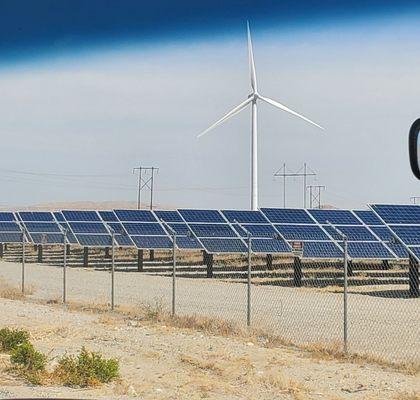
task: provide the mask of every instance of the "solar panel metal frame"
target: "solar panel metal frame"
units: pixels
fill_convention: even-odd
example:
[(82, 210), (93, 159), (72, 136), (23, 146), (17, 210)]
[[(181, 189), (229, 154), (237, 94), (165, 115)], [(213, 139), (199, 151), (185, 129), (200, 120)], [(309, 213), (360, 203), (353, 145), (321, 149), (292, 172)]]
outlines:
[[(189, 228), (193, 233), (195, 238), (199, 241), (208, 254), (246, 254), (248, 251), (248, 247), (244, 240), (237, 233), (222, 213), (221, 210), (215, 209), (177, 209), (182, 218)], [(207, 224), (212, 225), (224, 225), (228, 226), (233, 233), (233, 237), (198, 237), (195, 235), (191, 225), (195, 224), (203, 225)], [(197, 221), (195, 220), (191, 221), (187, 221), (182, 213), (183, 211), (186, 212), (196, 211), (199, 212), (206, 212), (210, 211), (214, 214), (216, 212), (219, 217), (218, 220), (220, 222), (210, 221)], [(211, 244), (223, 241), (232, 245), (234, 244), (238, 246), (238, 250), (241, 246), (242, 247), (241, 251), (233, 251), (225, 250), (217, 246), (218, 251), (210, 247)]]
[[(133, 244), (137, 249), (142, 250), (169, 250), (173, 248), (173, 242), (171, 236), (167, 232), (162, 223), (156, 216), (152, 210), (136, 210), (114, 209), (114, 213), (121, 224), (127, 232)], [(131, 234), (126, 230), (125, 224), (156, 224), (160, 227), (164, 234), (162, 235), (139, 235)], [(143, 221), (138, 219), (128, 220), (122, 220), (119, 214), (119, 213), (123, 212), (129, 212), (134, 214), (132, 215), (138, 214), (138, 212), (147, 212), (147, 215), (151, 215), (153, 217), (152, 220), (148, 219)], [(167, 245), (163, 246), (140, 246), (139, 243), (145, 241), (150, 243), (159, 239), (166, 239)]]
[[(105, 227), (108, 231), (112, 238), (112, 233), (111, 229), (114, 229), (114, 236), (117, 247), (125, 248), (136, 247), (130, 236), (126, 231), (116, 215), (113, 210), (98, 210), (97, 212)], [(104, 213), (108, 213), (112, 214), (115, 218), (113, 221), (106, 221), (104, 218)], [(118, 224), (122, 228), (123, 233), (116, 231), (112, 225)], [(112, 246), (112, 239), (111, 244)]]
[(420, 212), (420, 205), (410, 204), (411, 205), (394, 204), (396, 205), (390, 204), (382, 204), (376, 203), (374, 204), (368, 204), (368, 206), (383, 223), (392, 233), (396, 237), (401, 241), (402, 245), (407, 252), (416, 258), (420, 263), (420, 245), (409, 245), (406, 243), (404, 241), (393, 228), (393, 226), (398, 227), (408, 226), (419, 227), (420, 229), (420, 223), (416, 223), (410, 224), (405, 221), (402, 223), (395, 223), (397, 222), (390, 223), (386, 221), (383, 217), (375, 208), (375, 206), (386, 206), (391, 207), (408, 206), (411, 208), (419, 207)]
[[(112, 246), (112, 240), (111, 235), (108, 229), (103, 222), (97, 210), (60, 210), (61, 214), (64, 218), (69, 230), (72, 234), (76, 240), (78, 245), (82, 247), (93, 248), (106, 248)], [(72, 223), (83, 223), (96, 224), (101, 225), (105, 229), (107, 233), (81, 233), (83, 232), (76, 233), (72, 227)], [(65, 213), (83, 213), (85, 212), (93, 213), (97, 216), (97, 220), (84, 220), (68, 219)], [(94, 243), (84, 242), (80, 239), (91, 239), (97, 236), (98, 242)], [(103, 239), (109, 240), (104, 242)]]
[[(25, 243), (30, 243), (30, 239), (28, 236), (27, 232), (22, 230), (23, 224), (21, 227), (21, 221), (17, 217), (16, 213), (7, 211), (0, 211), (0, 220), (2, 224), (9, 224), (17, 229), (11, 230), (0, 230), (0, 243), (22, 243), (22, 236), (23, 234), (23, 239)], [(4, 219), (1, 216), (6, 215), (13, 217), (12, 218)]]
[[(242, 210), (222, 209), (220, 212), (240, 238), (244, 239), (246, 236), (241, 235), (241, 233), (237, 231), (236, 226), (238, 226), (241, 230), (248, 229), (247, 227), (254, 226), (269, 226), (273, 231), (273, 237), (271, 238), (267, 236), (257, 236), (251, 233), (251, 252), (255, 254), (278, 254), (291, 255), (293, 252), (290, 245), (261, 210)], [(241, 213), (257, 215), (261, 217), (260, 222), (250, 219), (246, 222), (238, 221), (235, 217), (231, 220), (227, 214), (231, 214), (232, 213)], [(258, 250), (264, 247), (264, 243), (265, 241), (273, 246), (271, 251)], [(280, 247), (284, 245), (287, 251), (279, 251)], [(245, 246), (248, 246), (247, 242)], [(276, 246), (278, 250), (276, 252)]]
[[(21, 222), (26, 230), (29, 237), (31, 243), (39, 245), (46, 245), (63, 244), (64, 236), (60, 228), (60, 226), (56, 220), (53, 212), (49, 211), (21, 211), (16, 213)], [(48, 231), (43, 229), (39, 230), (34, 230), (33, 227), (40, 224), (44, 225), (50, 225), (57, 228), (55, 231)], [(45, 219), (27, 218), (26, 214), (34, 215), (50, 215), (51, 218)]]

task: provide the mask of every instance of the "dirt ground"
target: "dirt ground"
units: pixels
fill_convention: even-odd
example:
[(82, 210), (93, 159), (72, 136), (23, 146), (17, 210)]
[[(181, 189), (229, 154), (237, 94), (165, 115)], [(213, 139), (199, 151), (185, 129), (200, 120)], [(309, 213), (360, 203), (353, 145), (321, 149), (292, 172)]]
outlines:
[(101, 351), (106, 357), (117, 357), (120, 361), (121, 379), (117, 382), (93, 389), (77, 389), (65, 387), (33, 387), (7, 372), (8, 356), (3, 355), (0, 359), (0, 398), (26, 397), (119, 398), (163, 399), (328, 399), (332, 400), (343, 399), (391, 399), (420, 400), (420, 376), (398, 371), (374, 364), (353, 363), (321, 357), (298, 349), (286, 347), (268, 348), (246, 339), (209, 335), (203, 332), (166, 326), (162, 323), (143, 323), (118, 314), (70, 311), (59, 305), (37, 304), (32, 301), (0, 299), (0, 326), (25, 328), (29, 330), (36, 348), (48, 354), (50, 368), (54, 363), (54, 357), (66, 353), (76, 353), (82, 345), (93, 351)]

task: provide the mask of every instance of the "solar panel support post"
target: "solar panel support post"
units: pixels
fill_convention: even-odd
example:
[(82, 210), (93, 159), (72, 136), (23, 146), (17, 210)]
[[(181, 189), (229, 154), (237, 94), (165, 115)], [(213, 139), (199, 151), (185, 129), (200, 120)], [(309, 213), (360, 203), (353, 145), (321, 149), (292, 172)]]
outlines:
[(83, 267), (88, 267), (89, 255), (89, 249), (88, 247), (84, 247), (83, 252)]
[(207, 268), (207, 278), (213, 278), (213, 254), (210, 254), (205, 251), (203, 251), (203, 261)]
[(354, 268), (353, 262), (352, 260), (348, 260), (347, 265), (347, 272), (348, 276), (352, 277), (353, 275), (354, 277), (354, 270), (353, 266)]
[(67, 255), (70, 255), (71, 249), (71, 245), (69, 243), (65, 246), (67, 246), (67, 251), (66, 249)]
[(37, 261), (38, 263), (42, 263), (43, 261), (43, 246), (40, 244), (38, 244), (37, 249)]
[(155, 256), (154, 249), (150, 249), (149, 252), (149, 261), (155, 261)]
[(109, 247), (105, 247), (105, 258), (111, 258), (110, 252), (110, 248)]
[(266, 261), (267, 269), (272, 270), (273, 268), (273, 255), (271, 254), (267, 254), (266, 257)]
[(4, 247), (3, 243), (0, 243), (0, 258), (3, 258), (4, 254)]
[(420, 297), (420, 283), (419, 264), (418, 260), (410, 254), (409, 255), (409, 291), (410, 297), (416, 298)]
[(294, 258), (293, 270), (294, 268), (293, 283), (294, 287), (301, 287), (302, 285), (302, 276), (303, 278), (302, 269), (302, 262), (300, 257), (296, 256)]
[(144, 262), (144, 253), (143, 249), (138, 249), (137, 254), (137, 268), (138, 272), (143, 272)]
[(390, 268), (389, 261), (390, 260), (383, 260), (381, 264), (382, 270), (388, 270)]

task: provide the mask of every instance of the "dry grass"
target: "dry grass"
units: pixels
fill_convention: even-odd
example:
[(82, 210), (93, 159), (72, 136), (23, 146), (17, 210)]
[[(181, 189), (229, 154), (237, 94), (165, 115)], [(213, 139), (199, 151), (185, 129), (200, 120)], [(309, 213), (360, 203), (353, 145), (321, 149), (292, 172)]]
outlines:
[(306, 395), (308, 392), (307, 388), (298, 382), (288, 377), (282, 372), (278, 371), (279, 372), (270, 372), (261, 376), (259, 379), (261, 383), (270, 389), (275, 389), (279, 393), (285, 393), (291, 395), (294, 400), (300, 400), (306, 398)]
[(401, 393), (395, 396), (395, 400), (420, 400), (420, 392), (415, 392), (411, 393)]
[(223, 374), (223, 370), (216, 364), (216, 360), (202, 360), (188, 355), (182, 354), (180, 358), (181, 363), (185, 364), (206, 372), (210, 372), (219, 376)]

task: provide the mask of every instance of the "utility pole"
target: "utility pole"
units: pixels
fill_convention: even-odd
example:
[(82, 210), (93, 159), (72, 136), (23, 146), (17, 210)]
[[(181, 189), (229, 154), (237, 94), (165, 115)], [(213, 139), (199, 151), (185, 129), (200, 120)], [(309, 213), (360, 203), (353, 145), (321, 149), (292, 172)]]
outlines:
[(326, 188), (325, 186), (321, 185), (309, 185), (308, 184), (307, 189), (309, 189), (310, 203), (310, 208), (321, 208), (321, 191), (325, 190)]
[(410, 200), (412, 204), (418, 204), (418, 200), (420, 200), (420, 196), (414, 196), (410, 197)]
[(284, 163), (282, 168), (279, 169), (274, 175), (274, 177), (282, 177), (284, 181), (283, 184), (283, 203), (284, 209), (286, 206), (286, 177), (303, 177), (303, 205), (306, 210), (306, 204), (307, 178), (309, 176), (314, 176), (318, 175), (308, 166), (306, 162), (301, 169), (296, 172), (290, 173), (286, 172), (286, 164)]
[(150, 204), (149, 206), (152, 211), (153, 207), (154, 183), (154, 174), (158, 172), (159, 168), (155, 167), (147, 167), (140, 166), (133, 168), (133, 175), (138, 171), (138, 186), (137, 205), (137, 209), (141, 209), (141, 193), (143, 189), (150, 189)]

